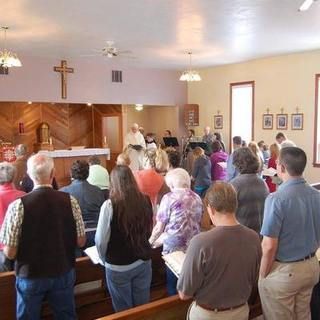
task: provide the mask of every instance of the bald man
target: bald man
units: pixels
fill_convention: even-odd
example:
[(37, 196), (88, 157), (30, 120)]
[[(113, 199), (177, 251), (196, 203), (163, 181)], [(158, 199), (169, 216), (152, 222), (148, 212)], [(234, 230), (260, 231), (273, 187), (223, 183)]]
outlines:
[(144, 149), (146, 149), (146, 145), (145, 140), (143, 136), (139, 131), (139, 125), (135, 123), (131, 126), (131, 130), (128, 133), (125, 138), (124, 147), (128, 147), (130, 145), (139, 145)]

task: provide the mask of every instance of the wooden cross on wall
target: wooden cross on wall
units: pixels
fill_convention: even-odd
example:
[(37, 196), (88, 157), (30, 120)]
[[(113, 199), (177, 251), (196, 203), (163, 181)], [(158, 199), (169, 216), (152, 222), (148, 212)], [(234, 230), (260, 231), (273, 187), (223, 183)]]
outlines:
[(67, 67), (67, 61), (65, 60), (61, 60), (61, 66), (54, 66), (54, 71), (57, 72), (61, 73), (61, 95), (62, 99), (66, 99), (67, 97), (67, 73), (74, 73), (74, 69), (72, 68)]

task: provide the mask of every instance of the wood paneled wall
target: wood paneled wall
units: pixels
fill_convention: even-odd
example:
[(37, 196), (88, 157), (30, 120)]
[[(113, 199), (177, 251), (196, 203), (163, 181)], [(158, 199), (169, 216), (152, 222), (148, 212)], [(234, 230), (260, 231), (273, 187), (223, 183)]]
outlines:
[[(85, 104), (35, 103), (30, 104), (18, 102), (0, 102), (0, 138), (4, 141), (12, 142), (15, 145), (22, 143), (27, 144), (31, 153), (33, 150), (33, 144), (37, 142), (36, 130), (41, 122), (47, 122), (50, 126), (50, 133), (53, 143), (55, 149), (65, 149), (75, 145), (83, 145), (87, 147), (102, 147), (101, 126), (101, 117), (105, 114), (112, 114), (114, 113), (121, 114), (121, 105), (95, 105), (90, 107)], [(23, 123), (24, 127), (24, 133), (19, 135), (19, 123)]]

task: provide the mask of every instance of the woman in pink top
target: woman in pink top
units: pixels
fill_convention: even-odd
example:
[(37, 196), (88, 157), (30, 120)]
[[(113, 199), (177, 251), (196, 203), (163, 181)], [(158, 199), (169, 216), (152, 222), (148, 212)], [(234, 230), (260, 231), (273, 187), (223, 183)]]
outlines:
[[(11, 164), (7, 162), (2, 162), (0, 165), (0, 230), (3, 223), (7, 209), (10, 203), (19, 198), (23, 196), (25, 192), (15, 189), (13, 182), (16, 172), (15, 167)], [(3, 246), (4, 245), (0, 244), (0, 272), (9, 271), (13, 270), (13, 264), (8, 260), (6, 258), (3, 253)]]
[(168, 169), (169, 164), (167, 155), (165, 151), (161, 149), (150, 149), (146, 150), (143, 162), (143, 170), (137, 171), (134, 174), (139, 188), (142, 193), (148, 195), (152, 203), (154, 210), (157, 203), (159, 203), (163, 195), (164, 194), (169, 191), (169, 190), (165, 183), (163, 175)]
[(214, 140), (212, 144), (212, 153), (210, 158), (211, 162), (211, 180), (214, 181), (220, 180), (222, 181), (226, 180), (226, 165), (224, 166), (226, 163), (228, 156), (227, 152), (222, 151), (222, 147), (221, 143), (217, 140)]

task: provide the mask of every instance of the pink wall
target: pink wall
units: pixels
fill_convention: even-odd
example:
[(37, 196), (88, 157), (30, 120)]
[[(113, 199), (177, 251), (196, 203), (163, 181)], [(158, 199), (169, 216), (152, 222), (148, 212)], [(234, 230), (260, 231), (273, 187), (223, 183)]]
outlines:
[[(0, 75), (0, 101), (24, 101), (47, 102), (70, 102), (83, 103), (90, 102), (95, 103), (118, 104), (130, 104), (139, 103), (153, 105), (181, 105), (187, 102), (187, 84), (179, 81), (179, 72), (167, 70), (120, 67), (115, 64), (112, 68), (110, 60), (102, 59), (72, 59), (68, 60), (68, 66), (75, 68), (75, 73), (68, 75), (68, 99), (64, 100), (61, 99), (60, 78), (60, 74), (53, 71), (53, 66), (60, 65), (60, 60), (54, 59), (49, 59), (21, 56), (21, 60), (24, 66), (20, 68), (11, 68), (9, 76), (4, 76)], [(123, 70), (123, 83), (121, 84), (111, 82), (111, 69)]]

